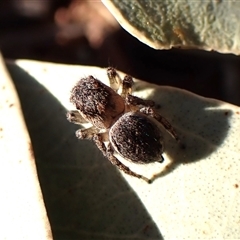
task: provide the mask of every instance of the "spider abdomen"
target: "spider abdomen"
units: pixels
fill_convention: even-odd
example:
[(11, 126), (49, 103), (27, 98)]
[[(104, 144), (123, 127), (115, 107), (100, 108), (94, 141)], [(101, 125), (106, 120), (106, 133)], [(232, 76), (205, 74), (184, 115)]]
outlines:
[(111, 128), (109, 134), (109, 138), (112, 145), (115, 150), (122, 156), (126, 159), (130, 160), (136, 163), (148, 163), (157, 161), (161, 161), (162, 157), (163, 150), (162, 135), (160, 130), (154, 122), (145, 115), (139, 112), (129, 112), (120, 117), (114, 124)]

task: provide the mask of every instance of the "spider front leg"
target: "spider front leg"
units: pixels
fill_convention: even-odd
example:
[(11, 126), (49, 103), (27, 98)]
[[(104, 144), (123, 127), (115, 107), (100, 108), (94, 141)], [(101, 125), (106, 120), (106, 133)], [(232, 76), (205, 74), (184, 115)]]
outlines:
[[(78, 139), (92, 139), (94, 135), (95, 134), (99, 132), (99, 128), (98, 130), (97, 128), (93, 126), (89, 128), (85, 128), (77, 130), (75, 134)], [(74, 110), (67, 112), (66, 117), (67, 115), (67, 120), (75, 124), (82, 125), (80, 124), (87, 123), (87, 122), (77, 110)]]
[(66, 117), (67, 115), (67, 119), (70, 123), (71, 122), (75, 124), (80, 124), (80, 125), (84, 123), (87, 123), (88, 121), (82, 117), (82, 116), (77, 110), (74, 110), (67, 112)]
[(101, 134), (95, 134), (93, 138), (93, 139), (97, 146), (102, 152), (104, 156), (108, 158), (108, 160), (120, 170), (121, 170), (127, 174), (131, 176), (138, 177), (136, 178), (142, 179), (148, 183), (149, 183), (153, 182), (149, 179), (132, 171), (126, 166), (117, 159), (113, 154), (113, 150), (112, 150), (110, 145), (107, 146), (109, 147), (106, 147), (103, 141)]
[(140, 109), (140, 112), (145, 114), (146, 115), (150, 116), (157, 120), (158, 122), (162, 124), (162, 125), (168, 132), (173, 138), (175, 138), (176, 141), (179, 141), (179, 139), (177, 135), (177, 134), (172, 126), (168, 121), (167, 119), (166, 119), (162, 116), (156, 112), (150, 107), (144, 107)]
[(117, 72), (114, 68), (110, 67), (107, 69), (107, 73), (110, 83), (110, 87), (120, 94), (123, 98), (127, 98), (125, 97), (129, 94), (131, 94), (132, 90), (133, 82), (134, 84), (132, 77), (128, 75), (125, 76), (123, 80), (122, 80)]
[(107, 68), (107, 75), (110, 83), (110, 87), (115, 91), (117, 92), (119, 89), (122, 83), (122, 80), (116, 70), (117, 69), (112, 68), (114, 67), (111, 67)]

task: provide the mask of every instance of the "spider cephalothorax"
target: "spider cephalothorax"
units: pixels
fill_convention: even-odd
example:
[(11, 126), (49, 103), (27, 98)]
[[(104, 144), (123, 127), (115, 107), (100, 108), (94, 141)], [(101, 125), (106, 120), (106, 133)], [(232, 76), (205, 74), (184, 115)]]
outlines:
[(67, 112), (67, 119), (76, 124), (81, 124), (85, 122), (90, 122), (92, 127), (85, 129), (80, 129), (76, 131), (76, 136), (80, 139), (92, 139), (107, 158), (121, 170), (130, 175), (145, 180), (150, 184), (151, 180), (132, 171), (114, 156), (114, 150), (127, 160), (137, 163), (146, 164), (152, 162), (163, 162), (163, 138), (162, 133), (155, 121), (156, 120), (178, 141), (177, 135), (171, 125), (167, 120), (154, 110), (154, 102), (150, 100), (145, 100), (132, 95), (131, 92), (133, 81), (130, 76), (125, 76), (122, 81), (114, 68), (108, 68), (107, 72), (110, 83), (110, 88), (97, 79), (92, 76), (82, 79), (76, 84), (72, 90), (70, 100), (75, 106), (77, 110)]

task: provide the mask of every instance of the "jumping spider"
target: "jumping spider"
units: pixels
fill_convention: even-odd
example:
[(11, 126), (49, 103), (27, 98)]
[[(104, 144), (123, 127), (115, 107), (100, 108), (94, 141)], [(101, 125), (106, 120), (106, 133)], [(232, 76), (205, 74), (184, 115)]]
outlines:
[(105, 85), (100, 81), (92, 76), (81, 79), (72, 89), (70, 100), (75, 106), (77, 110), (67, 112), (67, 118), (71, 123), (80, 124), (90, 122), (92, 127), (84, 129), (80, 129), (76, 131), (76, 137), (80, 139), (92, 139), (96, 144), (98, 148), (102, 151), (103, 155), (109, 159), (111, 163), (127, 174), (144, 180), (151, 184), (151, 180), (132, 171), (114, 156), (115, 151), (124, 158), (135, 163), (147, 164), (155, 161), (162, 163), (164, 160), (162, 156), (163, 150), (163, 139), (162, 134), (159, 128), (156, 124), (153, 119), (157, 120), (167, 131), (174, 138), (178, 141), (178, 137), (175, 131), (169, 122), (162, 116), (153, 109), (155, 103), (150, 100), (144, 100), (135, 96), (131, 95), (133, 82), (132, 77), (127, 75), (122, 80), (114, 68), (107, 68), (107, 74), (110, 81), (110, 87)]

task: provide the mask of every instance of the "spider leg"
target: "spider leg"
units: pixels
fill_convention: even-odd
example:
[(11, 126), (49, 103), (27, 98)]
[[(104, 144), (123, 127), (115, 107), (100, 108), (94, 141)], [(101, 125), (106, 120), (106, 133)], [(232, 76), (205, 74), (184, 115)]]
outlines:
[(134, 84), (132, 77), (128, 75), (125, 76), (123, 80), (120, 77), (115, 68), (110, 67), (107, 69), (107, 73), (110, 83), (110, 87), (116, 91), (116, 92), (119, 91), (121, 96), (125, 99), (128, 94), (131, 94), (132, 90), (133, 82)]
[(94, 135), (98, 133), (99, 131), (99, 129), (98, 129), (93, 126), (92, 127), (83, 129), (80, 129), (76, 131), (76, 137), (79, 139), (89, 139), (89, 140), (93, 139)]
[(110, 145), (109, 144), (107, 148), (105, 145), (102, 139), (101, 134), (95, 134), (93, 138), (93, 139), (97, 146), (102, 152), (104, 156), (108, 158), (108, 160), (120, 170), (121, 170), (127, 174), (131, 176), (138, 177), (136, 178), (142, 179), (148, 183), (151, 183), (151, 180), (130, 170), (130, 169), (118, 160), (113, 154), (113, 150), (112, 150)]
[(81, 124), (89, 122), (81, 116), (83, 115), (81, 115), (77, 110), (74, 110), (67, 112), (66, 117), (67, 115), (67, 119), (70, 123), (71, 122), (75, 124)]
[(130, 104), (135, 106), (139, 105), (148, 106), (152, 107), (155, 106), (155, 102), (151, 100), (145, 100), (135, 96), (129, 94), (126, 96), (126, 100), (125, 100), (128, 105), (130, 105)]
[(132, 87), (134, 83), (132, 77), (128, 75), (126, 75), (123, 80), (122, 83), (121, 95), (124, 99), (125, 98), (130, 94), (132, 93)]
[(117, 69), (112, 68), (114, 67), (111, 67), (107, 68), (107, 75), (110, 83), (110, 87), (115, 91), (117, 92), (121, 86), (122, 84), (122, 80), (116, 70)]
[(177, 134), (172, 126), (168, 121), (167, 119), (162, 116), (158, 113), (154, 111), (155, 110), (150, 107), (144, 107), (140, 109), (140, 113), (141, 112), (147, 115), (152, 117), (158, 121), (158, 122), (162, 124), (162, 125), (168, 132), (173, 138), (175, 138), (176, 141), (179, 141), (179, 139), (177, 135)]

